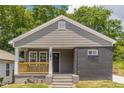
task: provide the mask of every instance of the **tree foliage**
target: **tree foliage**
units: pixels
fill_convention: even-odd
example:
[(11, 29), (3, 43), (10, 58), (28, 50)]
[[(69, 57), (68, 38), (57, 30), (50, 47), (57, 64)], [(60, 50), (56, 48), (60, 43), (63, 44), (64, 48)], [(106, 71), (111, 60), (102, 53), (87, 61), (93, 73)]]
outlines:
[(54, 6), (43, 5), (41, 6), (34, 6), (33, 9), (33, 16), (36, 23), (36, 25), (40, 25), (45, 22), (49, 21), (49, 20), (54, 18), (59, 15), (62, 14), (64, 15), (65, 14), (67, 9), (68, 9), (67, 6), (61, 6), (61, 8), (54, 7)]
[(8, 41), (11, 40), (11, 39), (16, 37), (23, 33), (29, 29), (32, 28), (33, 23), (34, 25), (34, 20), (32, 16), (31, 11), (27, 10), (24, 6), (0, 6), (0, 48), (8, 51), (12, 51), (12, 49), (13, 49), (11, 45), (8, 44)]
[(111, 13), (112, 13), (111, 11), (106, 9), (102, 7), (95, 7), (97, 6), (91, 7), (83, 6), (79, 8), (80, 9), (75, 10), (73, 14), (69, 14), (69, 18), (70, 17), (78, 22), (80, 22), (80, 23), (93, 29), (110, 37), (114, 39), (117, 39), (115, 38), (119, 37), (120, 33), (122, 32), (121, 21), (117, 19), (110, 19)]

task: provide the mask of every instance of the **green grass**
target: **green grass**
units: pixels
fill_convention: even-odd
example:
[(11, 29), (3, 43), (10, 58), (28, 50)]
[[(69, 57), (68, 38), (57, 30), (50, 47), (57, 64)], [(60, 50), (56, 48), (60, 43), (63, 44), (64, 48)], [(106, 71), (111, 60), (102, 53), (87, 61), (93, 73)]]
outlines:
[(124, 88), (124, 84), (115, 83), (110, 80), (97, 80), (93, 81), (81, 81), (75, 85), (77, 88)]
[(124, 61), (117, 61), (113, 62), (113, 73), (117, 75), (124, 76)]
[(7, 85), (1, 87), (3, 88), (48, 88), (48, 85), (44, 84), (11, 84)]

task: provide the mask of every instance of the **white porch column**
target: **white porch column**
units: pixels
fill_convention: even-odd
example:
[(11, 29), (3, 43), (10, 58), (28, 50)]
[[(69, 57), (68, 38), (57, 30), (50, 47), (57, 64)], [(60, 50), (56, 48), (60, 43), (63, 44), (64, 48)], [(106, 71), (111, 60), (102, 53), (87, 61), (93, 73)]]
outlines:
[(18, 68), (19, 56), (19, 50), (16, 46), (15, 51), (15, 59), (14, 70), (14, 74), (17, 75), (18, 75)]
[(53, 72), (53, 70), (52, 67), (53, 69), (52, 64), (52, 47), (49, 47), (49, 74), (52, 74)]

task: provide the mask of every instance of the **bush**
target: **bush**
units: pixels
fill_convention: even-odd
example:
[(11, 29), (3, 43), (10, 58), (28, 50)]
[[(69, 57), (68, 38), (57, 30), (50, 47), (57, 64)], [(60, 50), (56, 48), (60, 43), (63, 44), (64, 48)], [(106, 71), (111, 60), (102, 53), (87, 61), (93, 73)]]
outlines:
[(1, 86), (4, 78), (2, 77), (0, 77), (0, 86)]

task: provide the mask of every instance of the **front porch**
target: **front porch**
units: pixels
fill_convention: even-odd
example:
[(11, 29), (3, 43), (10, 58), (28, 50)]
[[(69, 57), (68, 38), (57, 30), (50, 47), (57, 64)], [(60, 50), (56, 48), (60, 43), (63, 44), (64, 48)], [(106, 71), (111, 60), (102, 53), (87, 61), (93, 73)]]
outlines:
[(16, 75), (31, 74), (38, 74), (42, 75), (47, 74), (45, 75), (49, 74), (51, 75), (54, 74), (74, 74), (74, 49), (63, 49), (47, 48), (16, 48), (15, 51), (15, 75), (18, 76)]

